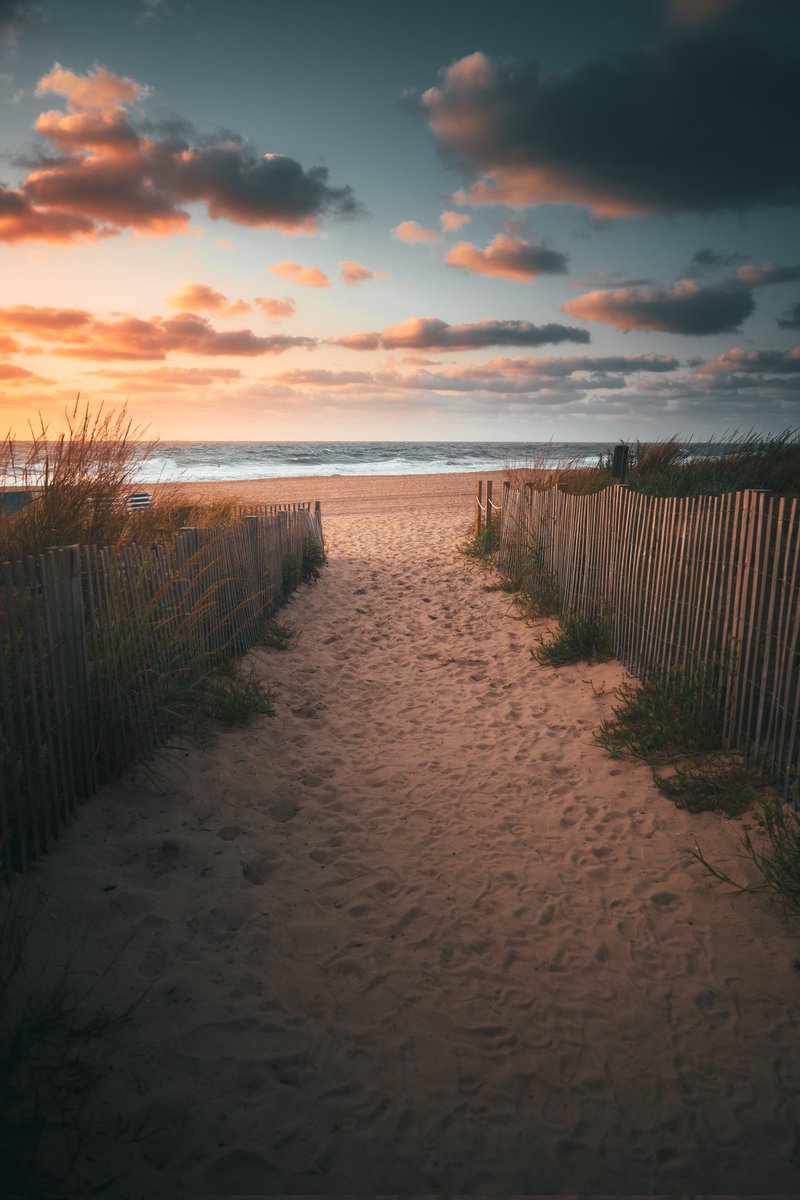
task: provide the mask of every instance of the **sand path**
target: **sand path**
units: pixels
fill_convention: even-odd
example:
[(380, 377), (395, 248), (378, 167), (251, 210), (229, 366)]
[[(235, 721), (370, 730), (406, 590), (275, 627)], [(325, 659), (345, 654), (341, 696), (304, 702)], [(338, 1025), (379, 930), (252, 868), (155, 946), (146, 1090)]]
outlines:
[(94, 1123), (122, 1137), (97, 1139), (82, 1170), (91, 1183), (117, 1178), (112, 1194), (370, 1193), (427, 1194), (790, 1192), (800, 1179), (796, 1137), (800, 977), (790, 969), (797, 947), (780, 915), (761, 900), (737, 897), (707, 877), (686, 852), (696, 836), (707, 850), (730, 859), (737, 831), (715, 816), (689, 817), (655, 793), (648, 768), (611, 761), (590, 735), (608, 711), (618, 665), (547, 670), (531, 661), (532, 630), (451, 551), (466, 523), (463, 501), (413, 511), (338, 514), (327, 525), (331, 561), (317, 585), (301, 590), (285, 614), (303, 633), (290, 652), (257, 651), (251, 663), (278, 687), (278, 713), (200, 753), (160, 757), (156, 781), (134, 775), (87, 804), (71, 838), (39, 868), (48, 904), (76, 919), (93, 918), (98, 961), (135, 926), (141, 930), (104, 985), (112, 1002), (155, 980), (130, 1024), (102, 1039), (107, 1072), (94, 1097)]

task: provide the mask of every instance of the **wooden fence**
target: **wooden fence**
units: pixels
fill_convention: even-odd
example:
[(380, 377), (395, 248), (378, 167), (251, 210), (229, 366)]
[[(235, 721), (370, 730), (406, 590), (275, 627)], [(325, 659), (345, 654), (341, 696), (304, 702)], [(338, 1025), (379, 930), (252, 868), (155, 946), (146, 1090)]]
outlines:
[(508, 490), (504, 495), (498, 569), (505, 575), (533, 585), (538, 572), (548, 571), (556, 580), (562, 608), (588, 614), (604, 603), (613, 625), (613, 652), (634, 675), (711, 672), (715, 675), (725, 743), (759, 764), (788, 793), (800, 774), (800, 508), (797, 500), (755, 491), (683, 498), (645, 496), (618, 484), (592, 496), (573, 496), (556, 489), (535, 492), (530, 485)]
[(319, 504), (276, 508), (270, 515), (247, 514), (241, 523), (230, 527), (183, 529), (168, 543), (146, 546), (72, 546), (53, 549), (18, 562), (0, 564), (0, 861), (7, 869), (25, 870), (58, 836), (77, 806), (99, 783), (162, 741), (193, 682), (218, 663), (247, 652), (254, 645), (260, 622), (284, 600), (284, 571), (290, 554), (299, 565), (308, 537), (323, 546)]

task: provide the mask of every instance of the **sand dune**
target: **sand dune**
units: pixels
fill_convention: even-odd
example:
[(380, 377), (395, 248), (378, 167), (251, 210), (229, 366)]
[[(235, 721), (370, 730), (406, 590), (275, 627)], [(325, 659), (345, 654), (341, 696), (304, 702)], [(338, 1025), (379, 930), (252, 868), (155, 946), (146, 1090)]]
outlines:
[[(284, 614), (303, 634), (290, 652), (258, 651), (249, 660), (277, 689), (277, 717), (222, 737), (213, 748), (160, 753), (151, 773), (135, 772), (88, 802), (69, 837), (36, 871), (43, 912), (91, 924), (84, 969), (87, 979), (136, 928), (139, 932), (96, 991), (112, 1007), (150, 986), (130, 1023), (105, 1035), (92, 1051), (104, 1067), (89, 1110), (97, 1132), (80, 1168), (89, 1185), (115, 1179), (110, 1194), (297, 1194), (792, 1193), (800, 1181), (797, 1135), (800, 991), (791, 926), (764, 898), (739, 896), (708, 877), (687, 852), (697, 838), (711, 856), (735, 865), (737, 826), (710, 815), (691, 817), (657, 794), (647, 767), (610, 760), (591, 737), (623, 675), (618, 664), (545, 669), (529, 657), (535, 632), (516, 618), (507, 595), (489, 592), (452, 550), (468, 522), (471, 481), (452, 477), (323, 482), (332, 492), (322, 500), (331, 561), (317, 585), (302, 589)], [(301, 479), (277, 490), (315, 496), (324, 488)]]

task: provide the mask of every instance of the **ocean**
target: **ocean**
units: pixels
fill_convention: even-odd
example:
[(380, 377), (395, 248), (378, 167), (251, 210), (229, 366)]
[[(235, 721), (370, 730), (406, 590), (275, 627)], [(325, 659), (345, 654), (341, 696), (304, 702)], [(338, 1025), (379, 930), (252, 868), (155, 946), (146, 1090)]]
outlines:
[(137, 482), (146, 483), (173, 481), (196, 482), (311, 476), (384, 475), (496, 471), (505, 467), (532, 464), (553, 467), (567, 465), (594, 465), (613, 443), (565, 442), (301, 442), (161, 442), (137, 473)]

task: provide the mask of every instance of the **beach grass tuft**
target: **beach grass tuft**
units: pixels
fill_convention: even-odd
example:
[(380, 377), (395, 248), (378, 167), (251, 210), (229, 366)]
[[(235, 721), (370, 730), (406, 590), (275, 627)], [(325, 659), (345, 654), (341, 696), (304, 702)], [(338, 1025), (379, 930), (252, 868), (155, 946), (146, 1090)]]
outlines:
[(612, 625), (611, 616), (606, 604), (598, 604), (590, 614), (583, 614), (573, 610), (562, 614), (559, 623), (559, 629), (548, 637), (540, 636), (531, 651), (532, 656), (541, 664), (556, 667), (580, 661), (598, 662), (611, 658)]
[(297, 626), (281, 623), (273, 616), (264, 618), (259, 626), (256, 635), (256, 643), (269, 648), (282, 651), (290, 648), (296, 643), (301, 633)]
[(787, 911), (800, 915), (800, 813), (774, 792), (762, 801), (759, 819), (759, 832), (754, 840), (749, 829), (744, 830), (742, 838), (743, 855), (755, 868), (760, 879), (755, 883), (740, 883), (720, 868), (711, 863), (697, 844), (692, 852), (694, 857), (716, 878), (742, 892), (766, 892), (779, 900)]
[(732, 755), (712, 754), (697, 762), (678, 767), (669, 775), (660, 775), (654, 772), (654, 781), (659, 790), (680, 808), (692, 813), (704, 811), (718, 812), (730, 817), (738, 817), (756, 806), (765, 788), (765, 781), (754, 769)]
[(671, 756), (716, 749), (722, 744), (715, 689), (709, 671), (686, 675), (674, 672), (667, 676), (651, 676), (636, 684), (626, 680), (615, 690), (619, 703), (613, 708), (613, 717), (603, 722), (595, 735), (598, 742), (614, 757), (631, 756), (648, 760), (667, 759)]
[(483, 565), (490, 566), (499, 547), (501, 528), (501, 520), (499, 516), (492, 516), (487, 523), (479, 531), (470, 530), (458, 547), (458, 551), (467, 559)]

